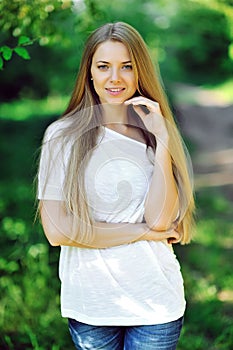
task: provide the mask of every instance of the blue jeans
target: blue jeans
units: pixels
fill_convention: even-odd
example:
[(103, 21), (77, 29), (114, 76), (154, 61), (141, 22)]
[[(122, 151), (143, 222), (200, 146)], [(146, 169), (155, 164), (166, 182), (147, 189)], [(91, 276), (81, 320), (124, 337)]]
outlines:
[(90, 349), (95, 350), (99, 349), (106, 350), (175, 350), (180, 334), (183, 323), (183, 316), (180, 319), (164, 324), (144, 326), (94, 326), (85, 324), (72, 319), (68, 319), (69, 325), (69, 329), (76, 349)]

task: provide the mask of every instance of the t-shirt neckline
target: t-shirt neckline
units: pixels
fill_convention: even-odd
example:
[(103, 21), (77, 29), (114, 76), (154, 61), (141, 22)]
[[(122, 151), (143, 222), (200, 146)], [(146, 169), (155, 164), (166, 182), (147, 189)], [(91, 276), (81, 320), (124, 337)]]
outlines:
[(143, 147), (147, 147), (147, 145), (146, 144), (135, 139), (127, 136), (116, 131), (112, 129), (105, 126), (103, 126), (105, 130), (106, 131), (107, 131), (116, 135), (120, 137), (136, 143), (142, 145)]

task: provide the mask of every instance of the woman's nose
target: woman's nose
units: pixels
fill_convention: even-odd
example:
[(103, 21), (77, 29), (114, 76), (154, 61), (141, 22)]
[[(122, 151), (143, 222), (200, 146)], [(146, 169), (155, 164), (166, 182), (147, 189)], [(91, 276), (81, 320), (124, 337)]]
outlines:
[(120, 73), (118, 69), (112, 69), (110, 81), (111, 81), (111, 83), (115, 84), (120, 82), (121, 78), (120, 77)]

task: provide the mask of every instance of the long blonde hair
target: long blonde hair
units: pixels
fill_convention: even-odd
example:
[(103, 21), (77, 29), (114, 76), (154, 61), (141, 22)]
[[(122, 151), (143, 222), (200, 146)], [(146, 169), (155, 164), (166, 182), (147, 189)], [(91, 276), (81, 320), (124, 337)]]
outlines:
[[(96, 145), (99, 132), (99, 127), (100, 123), (98, 119), (101, 114), (101, 107), (99, 98), (94, 89), (91, 79), (91, 70), (92, 58), (99, 44), (111, 40), (118, 41), (124, 44), (127, 48), (130, 55), (135, 76), (138, 83), (137, 90), (137, 94), (158, 102), (167, 125), (170, 137), (170, 148), (172, 160), (173, 171), (179, 194), (180, 207), (179, 212), (178, 227), (182, 235), (182, 244), (190, 242), (193, 222), (194, 202), (192, 184), (181, 137), (174, 121), (166, 96), (163, 89), (159, 72), (159, 68), (154, 66), (145, 43), (139, 33), (131, 26), (122, 22), (110, 23), (104, 25), (93, 32), (88, 39), (84, 50), (75, 86), (68, 106), (62, 117), (71, 121), (68, 128), (64, 129), (63, 134), (68, 141), (71, 135), (76, 135), (70, 156), (68, 170), (66, 174), (64, 191), (65, 191), (67, 209), (72, 212), (77, 220), (74, 219), (73, 234), (79, 233), (80, 240), (87, 241), (91, 240), (91, 234), (92, 216), (87, 204), (84, 179), (85, 169), (88, 159), (87, 154), (90, 154)], [(156, 141), (150, 133), (143, 131), (148, 145), (156, 149)]]

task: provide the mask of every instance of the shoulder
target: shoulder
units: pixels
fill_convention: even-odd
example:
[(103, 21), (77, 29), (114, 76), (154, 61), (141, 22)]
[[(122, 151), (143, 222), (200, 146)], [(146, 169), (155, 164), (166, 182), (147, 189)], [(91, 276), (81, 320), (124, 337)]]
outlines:
[(51, 141), (60, 137), (63, 135), (63, 131), (70, 125), (70, 121), (66, 119), (59, 119), (50, 124), (45, 131), (44, 136), (44, 142), (46, 142)]

